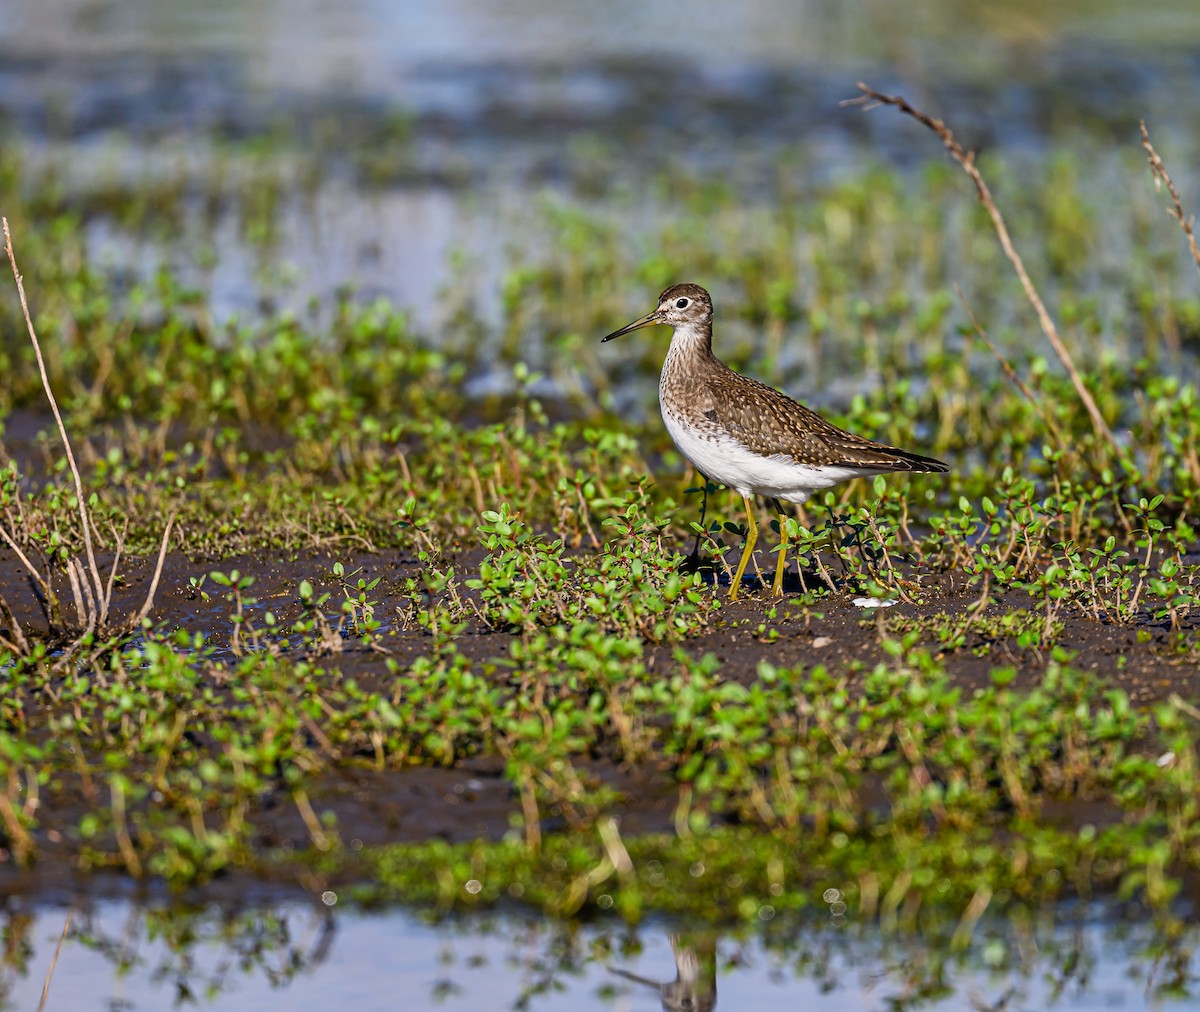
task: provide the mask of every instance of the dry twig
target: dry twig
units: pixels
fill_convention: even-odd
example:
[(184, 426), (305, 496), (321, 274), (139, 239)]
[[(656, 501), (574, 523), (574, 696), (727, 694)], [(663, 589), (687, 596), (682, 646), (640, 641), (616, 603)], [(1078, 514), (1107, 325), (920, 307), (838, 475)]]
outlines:
[(153, 607), (156, 593), (164, 566), (170, 536), (177, 514), (173, 511), (168, 519), (161, 543), (156, 565), (146, 599), (141, 609), (132, 621), (131, 626), (139, 625), (149, 614)]
[(882, 105), (891, 105), (926, 126), (939, 137), (953, 158), (958, 162), (974, 183), (979, 199), (990, 217), (1002, 248), (1017, 274), (1026, 295), (1034, 309), (1042, 329), (1069, 377), (1091, 420), (1095, 432), (1120, 456), (1120, 450), (1094, 399), (1084, 383), (1047, 310), (1013, 245), (1003, 218), (992, 197), (989, 188), (975, 164), (974, 153), (965, 151), (942, 120), (934, 118), (909, 104), (903, 97), (878, 92), (861, 82), (856, 85), (863, 94), (857, 98), (846, 100), (842, 105), (860, 105), (869, 110)]
[(102, 609), (97, 616), (97, 624), (102, 626), (107, 618), (107, 604), (104, 593), (104, 586), (95, 557), (86, 500), (82, 481), (69, 438), (50, 383), (41, 348), (31, 317), (21, 275), (15, 258), (8, 220), (5, 216), (2, 221), (6, 253), (10, 261), (28, 333), (33, 346), (44, 390), (52, 410), (72, 475), (77, 497), (83, 537), (88, 560), (91, 588)]
[(1172, 199), (1172, 206), (1167, 209), (1167, 213), (1176, 219), (1186, 236), (1189, 249), (1198, 269), (1200, 269), (1200, 252), (1194, 232), (1194, 216), (1186, 216), (1184, 211), (1180, 194), (1167, 171), (1161, 158), (1151, 143), (1145, 121), (1139, 122), (1142, 139), (1141, 143), (1145, 151), (1157, 191), (1164, 185)]
[(33, 564), (16, 543), (4, 527), (0, 524), (0, 536), (14, 553), (28, 572), (36, 584), (45, 594), (49, 594), (49, 584), (41, 575)]
[(42, 1012), (46, 1005), (52, 979), (65, 941), (69, 932), (73, 914), (73, 910), (68, 910), (63, 928), (46, 975), (37, 1012)]
[[(140, 625), (151, 611), (163, 569), (176, 514), (172, 512), (166, 525), (147, 597), (138, 613), (129, 616), (114, 629), (109, 624), (113, 591), (128, 529), (128, 520), (120, 532), (114, 526), (115, 556), (106, 582), (102, 577), (96, 561), (93, 543), (93, 522), (84, 493), (82, 479), (59, 407), (51, 387), (40, 344), (30, 313), (21, 275), (16, 262), (7, 218), (1, 218), (4, 236), (4, 251), (10, 260), (30, 340), (34, 350), (44, 391), (55, 418), (75, 487), (88, 566), (75, 558), (67, 560), (66, 571), (72, 592), (80, 634), (77, 645), (93, 632), (127, 632)], [(16, 555), (50, 605), (47, 616), (53, 630), (57, 621), (57, 607), (49, 577), (44, 578), (1, 523), (0, 538)], [(2, 612), (9, 621), (12, 643), (23, 653), (28, 652), (28, 642), (5, 603)], [(62, 655), (65, 660), (72, 652), (68, 650)]]
[(25, 656), (29, 654), (30, 646), (17, 619), (4, 596), (0, 593), (0, 622), (4, 623), (8, 631), (8, 638), (0, 634), (0, 647), (11, 650), (19, 656)]

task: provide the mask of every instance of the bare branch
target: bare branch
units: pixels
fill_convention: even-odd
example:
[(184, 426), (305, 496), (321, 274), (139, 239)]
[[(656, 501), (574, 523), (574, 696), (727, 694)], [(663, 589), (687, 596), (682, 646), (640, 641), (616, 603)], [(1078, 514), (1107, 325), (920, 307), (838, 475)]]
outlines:
[(93, 588), (88, 581), (82, 563), (76, 558), (72, 558), (67, 563), (68, 573), (72, 575), (72, 586), (77, 595), (76, 602), (79, 608), (78, 588), (82, 586), (82, 593), (84, 601), (82, 606), (86, 614), (86, 620), (80, 640), (101, 628), (100, 605), (96, 598)]
[(1176, 219), (1186, 236), (1189, 249), (1198, 269), (1200, 269), (1200, 252), (1194, 232), (1194, 218), (1185, 215), (1180, 194), (1167, 171), (1161, 158), (1151, 143), (1145, 121), (1139, 122), (1142, 139), (1141, 143), (1146, 152), (1156, 189), (1160, 189), (1164, 184), (1172, 200), (1173, 206), (1167, 209), (1167, 213)]
[(51, 961), (45, 978), (38, 1008), (38, 1012), (44, 1012), (53, 976), (72, 922), (73, 910), (68, 910), (63, 928)]
[(857, 86), (863, 94), (857, 98), (846, 100), (842, 105), (859, 105), (869, 110), (880, 105), (890, 105), (923, 124), (938, 136), (953, 158), (958, 162), (974, 183), (979, 198), (990, 217), (1003, 251), (1015, 270), (1027, 297), (1034, 309), (1044, 333), (1068, 375), (1091, 420), (1094, 431), (1120, 456), (1120, 450), (1112, 433), (1059, 335), (1056, 327), (1013, 245), (1004, 221), (974, 160), (974, 153), (965, 151), (943, 121), (932, 117), (909, 104), (903, 97), (880, 93), (859, 81)]
[(156, 566), (145, 602), (133, 621), (134, 626), (139, 625), (148, 615), (153, 607), (155, 596), (163, 569), (168, 548), (170, 535), (177, 515), (173, 510), (168, 520), (160, 547)]
[(11, 537), (3, 525), (0, 525), (0, 536), (15, 554), (29, 573), (37, 585), (41, 587), (44, 593), (49, 591), (48, 581), (42, 577), (36, 568)]
[(68, 576), (76, 609), (78, 626), (81, 630), (86, 627), (88, 620), (86, 604), (81, 584), (76, 567), (76, 560), (69, 559), (66, 566)]
[(107, 583), (104, 589), (104, 595), (102, 605), (102, 612), (107, 616), (111, 607), (112, 594), (119, 565), (122, 555), (127, 535), (129, 524), (128, 518), (126, 516), (121, 532), (117, 532), (115, 526), (110, 523), (114, 536), (115, 550), (112, 565)]
[[(44, 390), (53, 412), (72, 474), (78, 501), (82, 530), (94, 594), (97, 599), (103, 600), (104, 586), (96, 561), (91, 537), (90, 520), (81, 477), (62, 417), (50, 384), (40, 344), (31, 317), (21, 275), (15, 257), (8, 220), (5, 216), (2, 220), (5, 243), (5, 251), (10, 261), (29, 336), (34, 349)], [(107, 614), (99, 614), (97, 617), (101, 626), (107, 618)]]
[(5, 643), (20, 656), (28, 656), (30, 652), (30, 646), (17, 619), (13, 613), (5, 597), (0, 593), (0, 619), (6, 623), (11, 640), (5, 637), (0, 638)]

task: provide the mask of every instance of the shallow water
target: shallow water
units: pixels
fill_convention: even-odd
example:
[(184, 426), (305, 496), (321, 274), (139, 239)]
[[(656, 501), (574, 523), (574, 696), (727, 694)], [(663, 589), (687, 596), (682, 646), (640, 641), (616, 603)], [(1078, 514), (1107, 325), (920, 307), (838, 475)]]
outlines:
[[(1128, 162), (1106, 149), (1125, 145), (1136, 155), (1136, 118), (1144, 116), (1168, 143), (1176, 179), (1188, 194), (1198, 139), (1191, 110), (1200, 102), (1200, 9), (1190, 0), (1168, 0), (1148, 10), (1106, 0), (1054, 4), (921, 2), (895, 6), (766, 0), (697, 14), (678, 0), (604, 8), (584, 3), (397, 5), (361, 0), (331, 8), (309, 1), (192, 4), (176, 0), (95, 4), (81, 0), (11, 0), (0, 13), (0, 123), (12, 128), (32, 166), (56, 165), (72, 187), (141, 186), (164, 173), (188, 178), (194, 212), (181, 232), (146, 237), (104, 216), (88, 221), (91, 257), (144, 279), (165, 262), (206, 293), (206, 309), (218, 321), (282, 309), (301, 313), (312, 298), (326, 306), (349, 285), (364, 299), (387, 295), (429, 330), (443, 327), (466, 296), (446, 292), (464, 285), (484, 320), (497, 321), (503, 273), (543, 243), (532, 202), (547, 190), (574, 201), (578, 186), (623, 189), (627, 199), (582, 207), (614, 217), (633, 248), (647, 236), (647, 220), (671, 216), (670, 201), (645, 193), (646, 181), (676, 170), (745, 182), (744, 194), (763, 193), (769, 215), (779, 154), (800, 149), (803, 182), (854, 174), (873, 162), (912, 168), (938, 157), (938, 145), (895, 116), (838, 108), (860, 78), (907, 94), (950, 119), (969, 145), (1035, 160), (1089, 138), (1089, 197), (1100, 207), (1129, 185)], [(304, 193), (286, 185), (271, 249), (247, 240), (242, 216), (246, 184), (219, 182), (226, 143), (265, 136), (278, 146), (275, 159), (317, 158), (320, 180)], [(226, 195), (215, 219), (198, 211), (210, 184)], [(1096, 252), (1122, 265), (1121, 236), (1105, 235)], [(331, 123), (344, 133), (331, 145), (319, 125)], [(211, 268), (197, 265), (196, 250), (212, 247)], [(1180, 278), (1193, 269), (1180, 254)]]
[[(859, 77), (909, 95), (950, 118), (967, 142), (1012, 160), (1044, 161), (1049, 149), (1098, 151), (1083, 187), (1098, 205), (1144, 178), (1134, 132), (1139, 115), (1149, 119), (1193, 208), (1200, 90), (1200, 6), (1190, 0), (1135, 6), (1110, 0), (986, 3), (933, 0), (897, 5), (766, 0), (705, 8), (678, 0), (608, 6), (571, 2), (400, 4), (363, 0), (328, 6), (312, 0), (129, 0), (8, 0), (0, 6), (0, 118), (31, 164), (56, 164), (79, 191), (111, 183), (136, 189), (159, 177), (185, 179), (190, 211), (179, 235), (143, 234), (102, 213), (84, 223), (90, 258), (124, 275), (147, 279), (164, 262), (204, 291), (205, 310), (218, 320), (329, 303), (349, 284), (365, 299), (386, 295), (434, 330), (458, 302), (445, 291), (461, 282), (485, 319), (497, 319), (499, 280), (513, 260), (555, 253), (531, 208), (546, 191), (597, 212), (587, 188), (603, 184), (622, 198), (603, 207), (634, 247), (674, 210), (645, 181), (677, 168), (708, 178), (730, 177), (760, 206), (746, 208), (747, 223), (772, 212), (770, 184), (781, 153), (799, 148), (806, 181), (851, 175), (873, 162), (910, 169), (939, 156), (938, 144), (895, 116), (838, 108)], [(671, 937), (667, 927), (578, 926), (570, 929), (534, 918), (492, 917), (431, 923), (403, 910), (374, 914), (294, 903), (227, 915), (215, 909), (195, 915), (110, 901), (75, 910), (51, 981), (47, 1009), (159, 1009), (182, 1004), (221, 1009), (657, 1009), (689, 949), (715, 968), (709, 979), (722, 1009), (968, 1008), (1053, 1009), (1191, 1007), (1199, 987), (1193, 931), (1166, 949), (1152, 927), (1104, 917), (1022, 932), (1006, 924), (982, 924), (961, 960), (935, 945), (887, 939), (852, 924), (767, 925), (757, 934)], [(298, 130), (267, 155), (283, 165), (315, 155), (322, 171), (313, 186), (285, 188), (272, 245), (247, 239), (236, 184), (214, 218), (200, 209), (214, 164), (236, 179), (240, 164), (223, 146), (268, 133), (277, 118)], [(61, 908), (10, 909), (1, 916), (0, 1008), (36, 1009), (68, 911)], [(1128, 234), (1101, 234), (1091, 295), (1120, 300), (1122, 292), (1107, 282), (1130, 257)], [(347, 125), (355, 151), (325, 151), (298, 127), (325, 118)], [(1195, 270), (1178, 244), (1178, 290), (1193, 291)]]
[[(662, 925), (563, 925), (530, 917), (489, 915), (431, 922), (408, 912), (365, 913), (292, 902), (231, 915), (212, 909), (189, 913), (109, 901), (73, 911), (49, 987), (48, 1009), (159, 1009), (183, 1006), (226, 1010), (422, 1009), (640, 1010), (715, 1007), (723, 1009), (881, 1010), (894, 1008), (1147, 1009), (1191, 1006), (1198, 988), (1195, 931), (1186, 931), (1168, 947), (1152, 929), (1094, 917), (1070, 924), (981, 924), (966, 952), (955, 956), (915, 939), (886, 939), (843, 918), (798, 925), (767, 924), (758, 933), (673, 933)], [(68, 915), (62, 907), (8, 912), (2, 985), (6, 1009), (36, 1009)]]

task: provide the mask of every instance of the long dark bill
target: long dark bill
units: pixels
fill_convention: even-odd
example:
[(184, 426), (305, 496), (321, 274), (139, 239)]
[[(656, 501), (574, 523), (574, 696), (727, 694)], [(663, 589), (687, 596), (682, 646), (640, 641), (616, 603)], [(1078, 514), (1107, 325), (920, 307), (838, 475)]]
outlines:
[(601, 339), (602, 343), (606, 342), (623, 335), (642, 328), (659, 323), (658, 315), (658, 311), (655, 310), (643, 317), (612, 333), (609, 334)]

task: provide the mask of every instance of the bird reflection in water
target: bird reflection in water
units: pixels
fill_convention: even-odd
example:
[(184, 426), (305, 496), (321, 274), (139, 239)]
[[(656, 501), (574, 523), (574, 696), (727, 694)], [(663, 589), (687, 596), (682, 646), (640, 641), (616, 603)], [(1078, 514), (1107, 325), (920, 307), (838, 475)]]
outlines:
[(709, 1012), (716, 1007), (716, 936), (712, 934), (695, 935), (669, 935), (676, 968), (676, 977), (674, 981), (662, 982), (609, 966), (611, 972), (632, 981), (658, 990), (663, 1009), (672, 1012)]

